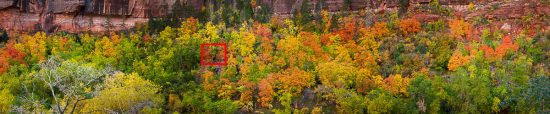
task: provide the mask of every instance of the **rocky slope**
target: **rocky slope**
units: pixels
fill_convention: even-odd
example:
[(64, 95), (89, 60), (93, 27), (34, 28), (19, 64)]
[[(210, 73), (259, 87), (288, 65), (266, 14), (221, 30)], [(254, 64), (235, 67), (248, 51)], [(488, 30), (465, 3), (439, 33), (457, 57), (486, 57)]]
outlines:
[[(39, 30), (48, 32), (61, 31), (75, 32), (88, 31), (98, 32), (110, 30), (118, 30), (130, 28), (139, 23), (147, 22), (148, 18), (160, 18), (165, 17), (171, 13), (174, 4), (177, 0), (0, 0), (0, 27), (10, 31), (26, 32)], [(498, 1), (489, 1), (483, 0), (479, 1), (467, 0), (440, 0), (440, 4), (446, 7), (449, 7), (459, 12), (467, 7), (469, 3), (476, 3), (476, 7), (485, 9), (464, 16), (466, 17), (473, 17), (483, 15), (489, 18), (518, 18), (529, 13), (539, 15), (546, 15), (550, 12), (547, 5), (537, 4), (530, 4), (529, 1), (517, 0), (514, 2), (503, 3)], [(285, 15), (299, 9), (303, 0), (259, 0), (258, 2), (267, 6), (271, 9), (275, 15)], [(367, 9), (379, 11), (398, 6), (398, 0), (374, 0), (370, 1), (360, 0), (351, 0), (347, 9), (356, 10)], [(183, 0), (179, 3), (192, 5), (197, 11), (210, 5), (231, 4), (236, 7), (236, 0), (225, 0), (223, 4), (214, 0)], [(322, 9), (327, 9), (330, 11), (338, 11), (343, 9), (344, 0), (327, 0)], [(420, 4), (428, 4), (432, 0), (410, 0), (409, 4), (413, 6)], [(421, 18), (437, 18), (437, 15), (420, 15)], [(312, 7), (320, 0), (308, 0)], [(492, 5), (498, 3), (504, 7), (492, 9)], [(314, 7), (311, 10), (319, 10), (319, 7)], [(528, 5), (516, 4), (521, 2)]]

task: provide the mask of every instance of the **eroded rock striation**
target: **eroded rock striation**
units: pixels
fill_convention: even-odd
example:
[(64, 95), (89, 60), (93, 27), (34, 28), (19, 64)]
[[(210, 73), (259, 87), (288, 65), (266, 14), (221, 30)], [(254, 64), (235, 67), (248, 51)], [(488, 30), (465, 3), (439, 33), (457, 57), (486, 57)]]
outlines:
[[(161, 18), (169, 16), (175, 3), (180, 3), (193, 8), (197, 11), (228, 4), (237, 7), (238, 0), (225, 0), (221, 1), (217, 0), (0, 0), (0, 27), (10, 31), (37, 31), (37, 30), (49, 32), (61, 31), (76, 32), (87, 31), (98, 32), (110, 30), (120, 30), (133, 27), (138, 23), (147, 22), (149, 18)], [(333, 12), (344, 10), (381, 9), (399, 7), (399, 0), (323, 0), (257, 0), (258, 3), (270, 9), (274, 15), (290, 15), (293, 11), (300, 10), (302, 2), (307, 2), (312, 6), (311, 10), (319, 10), (324, 9)], [(483, 15), (489, 18), (517, 18), (528, 12), (548, 14), (548, 7), (537, 5), (510, 4), (489, 12), (482, 9), (483, 13), (466, 15), (469, 17)], [(466, 6), (470, 3), (492, 2), (484, 0), (440, 0), (439, 4), (443, 5)], [(414, 16), (423, 20), (433, 21), (440, 18), (438, 15), (428, 14), (415, 14)], [(408, 0), (410, 5), (419, 4), (429, 4), (433, 0)]]

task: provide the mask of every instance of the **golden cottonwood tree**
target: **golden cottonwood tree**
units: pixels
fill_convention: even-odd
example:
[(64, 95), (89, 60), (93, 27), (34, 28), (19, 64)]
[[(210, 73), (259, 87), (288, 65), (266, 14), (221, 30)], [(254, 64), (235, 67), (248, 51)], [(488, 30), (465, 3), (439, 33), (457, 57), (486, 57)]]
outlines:
[(377, 88), (382, 86), (383, 77), (378, 73), (374, 70), (370, 68), (364, 68), (358, 70), (357, 75), (354, 81), (355, 81), (355, 87), (357, 92), (365, 94), (370, 90)]
[(0, 99), (3, 99), (1, 100), (0, 101), (0, 113), (8, 113), (10, 111), (12, 103), (15, 100), (15, 96), (13, 96), (9, 89), (4, 89), (0, 90)]
[(39, 32), (34, 35), (35, 36), (30, 36), (26, 35), (22, 36), (20, 40), (22, 40), (23, 43), (16, 44), (16, 48), (19, 50), (21, 50), (27, 53), (31, 56), (31, 59), (38, 61), (42, 61), (46, 59), (46, 44), (47, 38), (46, 34), (42, 32)]
[(240, 28), (240, 32), (233, 32), (232, 36), (233, 36), (231, 47), (232, 51), (234, 51), (241, 55), (242, 56), (246, 56), (250, 55), (253, 51), (254, 47), (253, 47), (256, 42), (256, 38), (254, 34), (250, 32), (249, 31), (248, 33), (246, 28)]
[(84, 101), (84, 106), (80, 113), (92, 113), (96, 112), (109, 113), (139, 113), (140, 110), (146, 107), (157, 107), (163, 103), (163, 96), (158, 93), (161, 87), (148, 80), (142, 79), (138, 74), (134, 73), (126, 75), (122, 73), (118, 73), (114, 75), (106, 78), (105, 83), (103, 90), (99, 91), (97, 95), (93, 98)]
[(383, 88), (393, 94), (395, 94), (408, 95), (407, 90), (408, 85), (409, 87), (409, 83), (410, 79), (407, 77), (403, 77), (399, 74), (395, 74), (397, 75), (393, 75), (385, 79), (384, 78), (384, 83)]
[(356, 75), (356, 68), (351, 65), (352, 64), (346, 63), (340, 63), (335, 61), (331, 61), (331, 62), (324, 63), (320, 63), (316, 68), (316, 70), (319, 76), (319, 78), (322, 84), (326, 86), (333, 87), (344, 88), (349, 87), (352, 85)]
[(331, 22), (333, 17), (331, 16), (327, 10), (322, 10), (321, 13), (322, 18), (321, 22), (322, 21), (324, 25), (323, 28), (323, 32), (327, 33), (330, 32), (330, 29), (332, 22)]
[(70, 45), (67, 45), (69, 41), (69, 39), (64, 37), (60, 37), (62, 38), (57, 38), (53, 39), (51, 50), (52, 55), (56, 55), (55, 54), (68, 52), (69, 48), (70, 50)]
[[(237, 91), (237, 84), (233, 82), (226, 78), (220, 78), (218, 82), (220, 83), (216, 84), (218, 87), (217, 92), (217, 96), (222, 99), (231, 99), (233, 96)], [(210, 80), (212, 80), (211, 78)]]
[(103, 37), (100, 41), (96, 42), (95, 47), (95, 53), (98, 55), (102, 55), (109, 58), (118, 56), (118, 55), (117, 51), (115, 47), (116, 45), (107, 37)]
[(277, 49), (285, 60), (291, 65), (288, 66), (300, 66), (306, 60), (308, 56), (302, 50), (304, 46), (303, 45), (299, 38), (293, 36), (289, 36), (284, 39), (280, 40), (277, 45)]
[(461, 19), (454, 19), (449, 21), (449, 25), (451, 33), (451, 37), (452, 36), (458, 39), (463, 40), (471, 40), (471, 32), (473, 27), (472, 26), (472, 25), (465, 21)]

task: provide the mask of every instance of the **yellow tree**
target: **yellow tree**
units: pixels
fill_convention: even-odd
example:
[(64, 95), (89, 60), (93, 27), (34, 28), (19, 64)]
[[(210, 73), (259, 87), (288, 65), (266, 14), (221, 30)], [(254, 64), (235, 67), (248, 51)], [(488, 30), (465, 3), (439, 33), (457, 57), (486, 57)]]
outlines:
[(307, 57), (308, 57), (306, 53), (301, 50), (304, 48), (301, 41), (296, 37), (292, 36), (289, 36), (285, 38), (280, 40), (277, 44), (277, 49), (281, 55), (290, 65), (291, 66), (298, 66), (302, 65), (304, 61), (308, 59)]
[(232, 35), (233, 38), (231, 43), (231, 47), (232, 51), (236, 52), (242, 56), (246, 56), (250, 55), (253, 51), (254, 48), (253, 47), (256, 42), (256, 36), (252, 33), (247, 31), (249, 30), (244, 27), (239, 29), (241, 30), (237, 33), (238, 32), (233, 32)]
[(93, 51), (95, 43), (94, 43), (96, 39), (97, 38), (92, 35), (86, 33), (80, 36), (81, 38), (81, 46), (82, 44), (81, 48), (84, 49), (82, 50), (86, 52)]
[(217, 86), (219, 85), (219, 89), (217, 89), (217, 95), (219, 98), (226, 99), (231, 99), (233, 96), (237, 91), (237, 83), (232, 82), (228, 79), (226, 78), (222, 78), (220, 79), (219, 80), (219, 84), (214, 85), (212, 86)]
[(279, 93), (291, 93), (294, 95), (301, 93), (304, 88), (310, 87), (315, 84), (315, 79), (314, 75), (308, 72), (299, 69), (295, 67), (292, 67), (280, 73), (274, 74), (267, 78), (274, 78), (277, 80), (273, 83), (275, 88), (277, 88)]
[(9, 89), (2, 89), (0, 92), (0, 99), (3, 99), (1, 100), (0, 101), (0, 113), (6, 113), (10, 112), (10, 110), (12, 106), (12, 104), (15, 99), (15, 98), (11, 93)]
[(160, 106), (163, 102), (163, 96), (158, 93), (161, 87), (148, 80), (142, 79), (138, 74), (134, 73), (127, 75), (122, 73), (118, 73), (110, 77), (106, 78), (104, 87), (94, 98), (90, 99), (84, 101), (84, 107), (81, 111), (81, 113), (90, 113), (94, 112), (111, 113), (138, 113), (142, 108)]
[(95, 43), (95, 50), (94, 50), (97, 55), (101, 55), (106, 57), (109, 58), (116, 58), (118, 56), (117, 51), (115, 47), (115, 44), (107, 37), (103, 37), (102, 39)]
[(403, 77), (399, 74), (394, 74), (396, 75), (391, 75), (391, 76), (383, 80), (384, 84), (382, 87), (386, 90), (393, 94), (398, 94), (407, 96), (408, 95), (407, 90), (407, 88), (409, 84), (410, 79), (407, 77)]
[(470, 37), (472, 29), (472, 25), (465, 21), (461, 19), (454, 19), (449, 21), (449, 25), (451, 33), (451, 37), (452, 36), (458, 39), (463, 40), (471, 40)]
[(253, 110), (253, 98), (254, 92), (256, 89), (256, 84), (247, 80), (248, 79), (242, 79), (237, 83), (240, 85), (242, 85), (237, 88), (240, 93), (239, 103), (240, 103), (243, 109), (249, 110)]
[(180, 34), (180, 36), (185, 35), (191, 35), (197, 32), (198, 28), (198, 24), (199, 24), (197, 19), (193, 18), (187, 18), (186, 21), (182, 22), (181, 27), (179, 28)]
[(348, 63), (343, 63), (335, 61), (330, 61), (332, 62), (320, 63), (316, 68), (316, 70), (319, 76), (319, 79), (323, 85), (327, 86), (332, 87), (344, 88), (349, 87), (354, 83), (356, 72), (357, 69), (350, 64)]
[(210, 22), (208, 22), (204, 27), (204, 28), (197, 31), (197, 33), (193, 34), (193, 37), (196, 38), (201, 38), (202, 40), (202, 42), (206, 42), (210, 43), (217, 42), (221, 42), (222, 40), (222, 39), (219, 34), (221, 26), (224, 26), (222, 25), (217, 25), (213, 24)]
[(174, 38), (175, 40), (177, 36), (176, 30), (178, 30), (170, 27), (171, 26), (167, 26), (164, 30), (160, 32), (160, 34), (158, 38), (154, 40), (156, 44), (157, 45), (163, 47), (172, 47), (174, 42)]
[(382, 86), (383, 82), (383, 77), (378, 73), (374, 70), (369, 68), (362, 68), (364, 69), (359, 69), (356, 77), (354, 81), (355, 81), (355, 87), (357, 92), (364, 94), (368, 93), (368, 91)]
[(332, 22), (332, 17), (328, 12), (327, 10), (322, 10), (321, 13), (322, 19), (323, 25), (324, 23), (323, 30), (326, 33), (330, 32), (330, 28), (332, 23), (331, 20)]
[(216, 88), (217, 81), (215, 80), (214, 79), (214, 73), (210, 71), (206, 70), (205, 72), (201, 74), (202, 80), (202, 84), (201, 84), (204, 90), (209, 91), (214, 91)]
[(21, 38), (21, 39), (23, 43), (19, 44), (16, 44), (18, 50), (26, 50), (23, 52), (29, 53), (30, 57), (34, 60), (36, 60), (39, 62), (40, 62), (46, 59), (46, 42), (47, 38), (46, 34), (42, 32), (38, 32), (33, 36), (23, 35)]

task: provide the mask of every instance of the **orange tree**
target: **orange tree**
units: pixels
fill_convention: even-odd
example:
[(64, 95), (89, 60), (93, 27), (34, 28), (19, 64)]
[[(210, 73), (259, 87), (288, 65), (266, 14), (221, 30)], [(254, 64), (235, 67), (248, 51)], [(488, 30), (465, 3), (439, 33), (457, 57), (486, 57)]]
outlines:
[(416, 19), (412, 18), (408, 18), (410, 19), (405, 19), (400, 21), (399, 24), (399, 28), (401, 32), (405, 35), (416, 33), (420, 31), (421, 29), (420, 21), (419, 23)]

